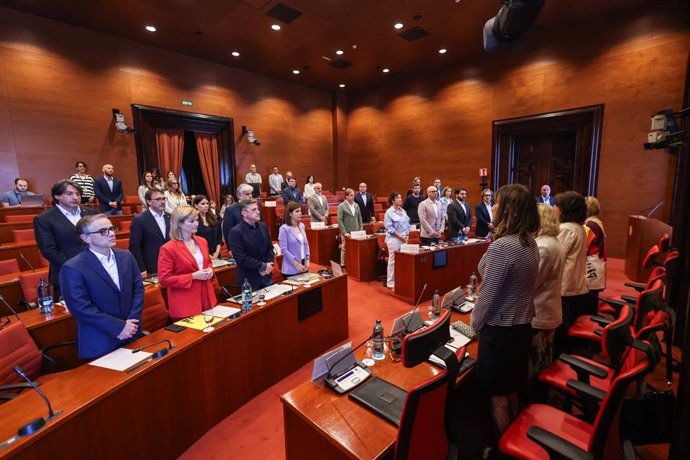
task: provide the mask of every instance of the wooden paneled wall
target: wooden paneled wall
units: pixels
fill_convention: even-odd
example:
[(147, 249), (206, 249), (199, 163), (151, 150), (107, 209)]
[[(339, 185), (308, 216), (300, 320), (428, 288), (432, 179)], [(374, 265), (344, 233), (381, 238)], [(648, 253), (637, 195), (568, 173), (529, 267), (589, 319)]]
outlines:
[[(662, 200), (667, 202), (654, 216), (668, 222), (676, 157), (665, 150), (644, 151), (642, 146), (650, 126), (649, 115), (666, 108), (680, 109), (690, 38), (686, 15), (679, 14), (677, 4), (667, 7), (655, 1), (651, 8), (572, 30), (545, 30), (531, 35), (527, 47), (517, 51), (480, 56), (471, 62), (460, 63), (453, 69), (401, 77), (380, 88), (363, 93), (350, 95), (348, 121), (349, 179), (353, 185), (364, 179), (374, 193), (387, 194), (394, 190), (405, 192), (414, 176), (422, 176), (424, 185), (430, 184), (435, 176), (441, 176), (444, 185), (468, 187), (471, 204), (480, 202), (478, 168), (487, 167), (491, 171), (492, 121), (597, 104), (605, 105), (598, 192), (608, 237), (609, 256), (624, 257), (627, 217)], [(453, 59), (451, 49), (445, 58)]]
[[(86, 161), (93, 176), (99, 175), (103, 164), (112, 162), (123, 181), (126, 194), (135, 194), (138, 183), (134, 136), (116, 132), (113, 125), (111, 108), (119, 108), (125, 114), (127, 123), (132, 124), (130, 104), (134, 103), (234, 118), (238, 178), (242, 178), (253, 162), (266, 179), (273, 164), (278, 164), (282, 172), (290, 168), (301, 182), (311, 173), (329, 189), (334, 188), (332, 102), (330, 93), (272, 79), (56, 22), (0, 8), (0, 190), (10, 190), (17, 175), (28, 176), (32, 190), (48, 193), (55, 180), (72, 175), (76, 160)], [(250, 144), (241, 135), (242, 124), (254, 130), (261, 146)], [(182, 99), (193, 101), (193, 107), (181, 106)]]

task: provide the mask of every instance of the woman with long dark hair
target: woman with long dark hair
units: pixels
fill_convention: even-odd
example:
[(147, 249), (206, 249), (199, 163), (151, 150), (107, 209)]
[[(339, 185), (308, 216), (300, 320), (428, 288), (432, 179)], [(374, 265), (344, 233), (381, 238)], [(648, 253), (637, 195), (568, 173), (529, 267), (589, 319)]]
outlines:
[(529, 190), (521, 184), (512, 184), (501, 187), (496, 193), (494, 209), (495, 237), (480, 261), (478, 269), (482, 279), (481, 289), (472, 317), (472, 326), (479, 335), (479, 345), (476, 375), (481, 387), (487, 390), (491, 398), (492, 413), (498, 439), (519, 411), (518, 393), (526, 381), (532, 338), (531, 322), (535, 315), (535, 308), (533, 300), (536, 278), (539, 266), (539, 251), (533, 235), (539, 229), (540, 223), (536, 203)]
[(222, 230), (218, 219), (214, 213), (210, 211), (210, 203), (207, 197), (203, 195), (196, 195), (193, 201), (193, 206), (199, 213), (199, 225), (196, 234), (205, 239), (208, 243), (209, 254), (212, 260), (219, 258), (222, 242)]

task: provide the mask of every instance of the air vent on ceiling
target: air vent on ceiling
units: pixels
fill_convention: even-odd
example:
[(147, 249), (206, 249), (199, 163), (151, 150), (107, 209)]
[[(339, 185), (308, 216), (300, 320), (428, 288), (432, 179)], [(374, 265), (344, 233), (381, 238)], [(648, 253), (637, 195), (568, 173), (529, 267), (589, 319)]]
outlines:
[(287, 24), (291, 22), (303, 14), (301, 12), (293, 8), (282, 3), (278, 3), (266, 13), (269, 16), (282, 22)]
[(398, 34), (402, 38), (408, 41), (415, 41), (431, 34), (423, 28), (417, 26), (406, 30)]
[(329, 63), (329, 65), (339, 69), (344, 69), (352, 65), (353, 65), (353, 63), (344, 59), (336, 59)]

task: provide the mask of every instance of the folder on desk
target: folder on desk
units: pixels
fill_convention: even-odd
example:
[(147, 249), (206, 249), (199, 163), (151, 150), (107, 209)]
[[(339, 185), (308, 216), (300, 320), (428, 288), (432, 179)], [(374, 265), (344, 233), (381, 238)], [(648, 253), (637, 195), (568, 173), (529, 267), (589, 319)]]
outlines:
[(399, 426), (403, 409), (407, 394), (406, 391), (378, 377), (376, 377), (350, 393), (349, 397), (358, 403), (397, 426)]

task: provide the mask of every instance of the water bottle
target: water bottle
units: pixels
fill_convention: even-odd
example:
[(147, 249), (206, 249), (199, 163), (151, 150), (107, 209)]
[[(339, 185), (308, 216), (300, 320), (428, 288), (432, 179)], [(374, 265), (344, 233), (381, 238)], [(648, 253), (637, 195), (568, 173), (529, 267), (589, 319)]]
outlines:
[(252, 291), (251, 286), (246, 278), (245, 279), (242, 285), (242, 312), (246, 312), (251, 311), (252, 307)]
[(382, 360), (385, 358), (384, 349), (384, 330), (380, 319), (377, 319), (374, 327), (372, 336), (373, 342), (373, 360)]
[(468, 286), (469, 290), (469, 292), (468, 293), (473, 300), (476, 299), (476, 289), (478, 281), (477, 275), (473, 271), (470, 277)]
[(40, 282), (37, 287), (37, 295), (39, 307), (39, 313), (46, 314), (52, 313), (54, 311), (53, 296), (52, 298), (51, 286), (46, 282), (45, 278), (41, 278)]
[(440, 314), (440, 295), (438, 290), (435, 290), (435, 292), (432, 298), (432, 312), (434, 316), (434, 318), (436, 318), (441, 315)]

